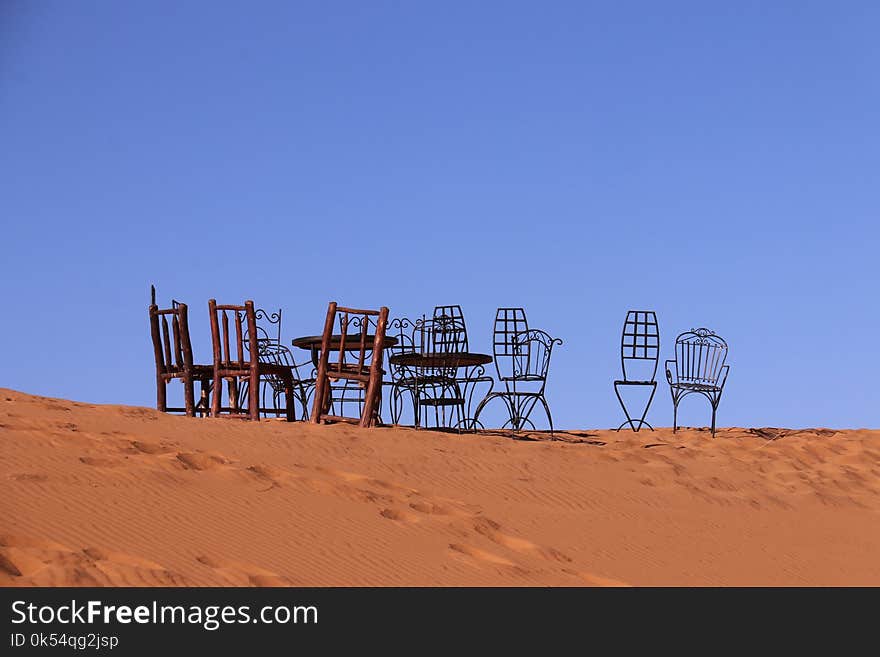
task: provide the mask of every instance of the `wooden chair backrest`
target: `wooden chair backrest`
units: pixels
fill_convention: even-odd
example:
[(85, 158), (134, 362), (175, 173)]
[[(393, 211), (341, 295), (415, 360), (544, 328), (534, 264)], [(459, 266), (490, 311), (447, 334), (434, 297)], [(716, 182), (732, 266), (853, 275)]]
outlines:
[(222, 369), (249, 369), (257, 366), (259, 356), (258, 335), (253, 300), (248, 300), (242, 305), (218, 305), (215, 299), (209, 299), (209, 305), (214, 363)]
[[(388, 307), (383, 307), (379, 310), (365, 310), (338, 306), (337, 302), (330, 302), (322, 339), (322, 353), (327, 355), (327, 372), (332, 378), (335, 374), (341, 374), (347, 365), (353, 365), (361, 372), (366, 365), (381, 367), (384, 343), (388, 320)], [(331, 354), (337, 354), (336, 361), (330, 358)], [(348, 354), (352, 354), (351, 361)]]
[[(158, 372), (164, 374), (175, 372), (181, 372), (191, 369), (193, 361), (188, 322), (188, 309), (186, 304), (174, 302), (173, 307), (166, 309), (159, 309), (155, 302), (149, 306), (149, 314), (156, 367)], [(169, 327), (169, 316), (171, 319)]]

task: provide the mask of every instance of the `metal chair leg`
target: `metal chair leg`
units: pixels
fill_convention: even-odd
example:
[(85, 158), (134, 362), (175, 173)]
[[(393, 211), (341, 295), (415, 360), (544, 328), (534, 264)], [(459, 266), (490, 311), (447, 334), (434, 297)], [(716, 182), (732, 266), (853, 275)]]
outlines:
[(544, 408), (547, 417), (550, 428), (550, 432), (551, 440), (555, 440), (554, 428), (552, 418), (548, 404), (546, 400), (542, 394), (539, 398)]

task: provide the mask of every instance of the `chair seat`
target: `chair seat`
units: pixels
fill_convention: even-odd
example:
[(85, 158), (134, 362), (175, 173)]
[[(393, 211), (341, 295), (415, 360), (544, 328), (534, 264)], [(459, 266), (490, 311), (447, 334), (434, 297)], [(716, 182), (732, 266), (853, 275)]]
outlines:
[(672, 388), (702, 392), (720, 392), (722, 388), (716, 385), (684, 382), (673, 382), (671, 385)]
[(259, 370), (260, 374), (264, 374), (282, 376), (292, 376), (293, 368), (290, 366), (273, 363), (259, 363)]
[(544, 395), (539, 391), (526, 391), (520, 390), (514, 391), (496, 391), (487, 396), (487, 398), (508, 397), (506, 398), (519, 397), (541, 397)]
[(613, 385), (656, 385), (657, 382), (654, 380), (615, 380)]
[[(213, 377), (213, 365), (192, 365), (192, 375), (195, 380), (207, 378), (209, 379)], [(164, 378), (168, 379), (179, 378), (184, 376), (183, 368), (173, 367), (163, 374)]]
[(543, 381), (545, 377), (537, 375), (516, 375), (518, 376), (501, 377), (500, 381), (519, 382), (530, 382)]
[(403, 377), (389, 382), (393, 385), (405, 387), (410, 387), (434, 385), (452, 385), (456, 382), (454, 378), (436, 375), (421, 377)]
[(423, 406), (429, 406), (434, 407), (445, 406), (460, 405), (464, 404), (464, 399), (459, 397), (440, 397), (436, 398), (425, 398), (419, 400), (419, 404)]
[[(250, 370), (250, 361), (229, 361), (222, 364), (220, 368), (220, 374), (225, 377), (234, 376), (246, 376)], [(282, 377), (293, 377), (293, 370), (292, 366), (285, 365), (274, 363), (259, 362), (258, 369), (260, 375), (272, 375)], [(211, 371), (213, 374), (213, 367)]]
[[(356, 364), (345, 363), (340, 367), (339, 363), (328, 363), (327, 376), (333, 379), (347, 379), (361, 381), (365, 382), (369, 380), (370, 374), (370, 366), (367, 364), (361, 367)], [(380, 368), (380, 375), (384, 375), (385, 371)]]

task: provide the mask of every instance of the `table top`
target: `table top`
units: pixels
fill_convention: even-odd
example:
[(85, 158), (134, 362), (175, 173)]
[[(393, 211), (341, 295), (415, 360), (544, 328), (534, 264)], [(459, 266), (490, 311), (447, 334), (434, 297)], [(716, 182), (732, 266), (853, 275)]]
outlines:
[[(312, 351), (321, 349), (323, 340), (322, 336), (318, 335), (316, 336), (304, 336), (293, 339), (291, 343), (294, 347)], [(347, 351), (360, 349), (361, 335), (359, 333), (354, 335), (346, 335), (345, 345)], [(386, 335), (383, 342), (383, 348), (387, 348), (395, 346), (398, 342), (397, 338)], [(341, 339), (341, 334), (331, 335), (331, 346), (335, 351)], [(371, 349), (374, 341), (374, 335), (367, 335), (366, 340), (367, 349)]]
[(493, 359), (492, 355), (478, 353), (464, 352), (454, 353), (430, 353), (426, 354), (414, 353), (394, 354), (389, 359), (390, 363), (407, 367), (432, 368), (455, 368), (472, 367), (491, 363)]

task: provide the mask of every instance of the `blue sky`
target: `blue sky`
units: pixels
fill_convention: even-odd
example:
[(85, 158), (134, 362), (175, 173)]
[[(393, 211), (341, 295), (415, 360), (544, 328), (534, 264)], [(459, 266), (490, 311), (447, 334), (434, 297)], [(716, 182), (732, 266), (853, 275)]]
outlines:
[[(619, 333), (627, 308), (657, 310), (664, 357), (678, 332), (697, 326), (712, 327), (729, 341), (731, 373), (719, 414), (719, 425), (880, 427), (880, 312), (877, 301), (880, 188), (880, 39), (880, 5), (868, 2), (555, 2), (311, 2), (9, 2), (0, 6), (0, 215), (3, 224), (0, 286), (3, 302), (1, 387), (91, 401), (152, 405), (155, 397), (147, 314), (150, 282), (157, 285), (160, 298), (188, 301), (197, 360), (208, 362), (207, 298), (285, 309), (285, 338), (319, 332), (329, 299), (356, 306), (389, 305), (393, 315), (419, 315), (437, 304), (460, 303), (466, 312), (473, 350), (490, 351), (493, 311), (499, 305), (524, 305), (532, 323), (565, 340), (554, 356), (548, 391), (558, 426), (616, 427), (622, 417), (610, 382), (619, 375)], [(672, 424), (668, 389), (662, 384), (649, 418), (656, 425)], [(708, 407), (695, 399), (682, 403), (682, 423), (708, 423)]]

